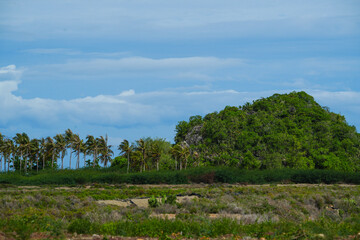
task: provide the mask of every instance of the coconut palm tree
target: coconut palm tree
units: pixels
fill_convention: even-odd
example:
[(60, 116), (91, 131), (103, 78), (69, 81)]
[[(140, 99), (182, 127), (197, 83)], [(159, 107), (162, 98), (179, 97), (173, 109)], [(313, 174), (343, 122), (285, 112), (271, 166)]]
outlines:
[(22, 165), (22, 161), (25, 159), (25, 163), (24, 165), (25, 173), (27, 169), (27, 165), (26, 156), (24, 159), (24, 154), (28, 153), (28, 149), (30, 141), (28, 135), (25, 133), (19, 134), (21, 133), (17, 133), (15, 137), (13, 138), (16, 144), (17, 144), (17, 148), (20, 153), (20, 173), (21, 171)]
[(90, 152), (88, 147), (86, 143), (86, 141), (85, 143), (82, 139), (81, 141), (81, 152), (83, 155), (83, 167), (87, 166), (86, 165), (86, 157), (89, 153)]
[[(3, 157), (4, 155), (2, 149), (4, 142), (4, 137), (0, 132), (0, 172), (2, 172)], [(5, 166), (4, 169), (6, 168)]]
[(69, 129), (68, 128), (65, 132), (65, 139), (67, 144), (67, 148), (70, 148), (70, 152), (69, 167), (71, 170), (71, 163), (73, 148), (73, 139), (74, 135), (72, 131)]
[(88, 152), (89, 154), (93, 154), (93, 168), (95, 168), (97, 157), (99, 149), (99, 140), (98, 138), (94, 138), (94, 136), (90, 135), (89, 135), (85, 138), (87, 139), (86, 143), (87, 149), (88, 147)]
[(63, 160), (66, 154), (67, 144), (64, 134), (57, 134), (54, 138), (55, 142), (55, 146), (57, 150), (60, 154), (61, 162), (61, 169), (63, 169), (63, 165), (64, 161)]
[(153, 140), (155, 141), (152, 141), (150, 147), (149, 152), (152, 159), (156, 164), (156, 168), (158, 172), (159, 170), (159, 161), (161, 157), (162, 153), (161, 142), (157, 140)]
[(142, 165), (140, 169), (140, 173), (142, 171), (145, 171), (145, 163), (146, 159), (147, 155), (146, 157), (146, 152), (147, 148), (146, 143), (143, 138), (140, 139), (135, 142), (137, 143), (136, 150), (140, 151), (142, 155)]
[(44, 170), (46, 164), (45, 161), (47, 150), (47, 143), (45, 138), (41, 138), (39, 141), (39, 146), (40, 150), (39, 152), (42, 156), (42, 170)]
[(73, 137), (72, 142), (72, 146), (77, 157), (76, 168), (77, 169), (79, 168), (80, 158), (81, 148), (83, 144), (83, 141), (78, 134), (74, 134)]
[(100, 159), (102, 163), (103, 163), (106, 168), (108, 163), (109, 162), (111, 161), (111, 155), (112, 157), (114, 153), (113, 152), (111, 149), (112, 146), (110, 145), (108, 145), (108, 136), (106, 135), (105, 139), (102, 135), (99, 139), (100, 151), (101, 154)]
[[(184, 160), (185, 164), (185, 170), (187, 167), (188, 159), (190, 155), (190, 148), (186, 142), (182, 142), (180, 145), (181, 149), (180, 154), (180, 159)], [(181, 171), (181, 167), (182, 165), (180, 160), (180, 162), (180, 169)]]
[(129, 173), (130, 163), (130, 155), (133, 150), (134, 147), (133, 146), (129, 144), (128, 140), (124, 139), (118, 147), (118, 150), (120, 150), (124, 157), (126, 154), (127, 158), (127, 173)]
[(5, 139), (3, 144), (2, 147), (2, 151), (4, 155), (4, 157), (5, 165), (7, 161), (7, 171), (11, 170), (10, 169), (10, 159), (12, 154), (14, 158), (15, 151), (15, 147), (14, 143), (12, 139)]
[(40, 148), (39, 144), (39, 140), (35, 138), (30, 141), (29, 154), (30, 152), (29, 156), (31, 157), (30, 168), (31, 170), (33, 167), (33, 161), (35, 158), (36, 162), (36, 168), (38, 173), (39, 154)]
[[(175, 145), (171, 147), (170, 152), (173, 157), (174, 157), (175, 161), (175, 169), (176, 171), (178, 167), (177, 166), (178, 159), (180, 159), (180, 155), (182, 148), (181, 150), (180, 144), (175, 144)], [(180, 163), (179, 165), (181, 165)]]
[(47, 152), (51, 154), (51, 160), (52, 158), (51, 166), (52, 170), (54, 167), (55, 157), (56, 157), (58, 152), (57, 151), (56, 145), (54, 141), (51, 137), (47, 137), (46, 140), (46, 146)]

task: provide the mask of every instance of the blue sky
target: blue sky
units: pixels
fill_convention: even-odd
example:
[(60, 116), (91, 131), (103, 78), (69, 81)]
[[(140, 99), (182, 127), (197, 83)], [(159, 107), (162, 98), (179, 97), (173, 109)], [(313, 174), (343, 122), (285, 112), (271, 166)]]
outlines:
[(70, 128), (84, 138), (88, 133), (97, 136), (108, 134), (111, 144), (118, 145), (124, 138), (133, 141), (145, 136), (161, 137), (173, 142), (176, 123), (197, 114), (202, 115), (223, 109), (227, 105), (238, 106), (261, 97), (268, 97), (275, 93), (287, 93), (293, 91), (305, 91), (314, 96), (321, 105), (330, 107), (331, 111), (345, 115), (348, 123), (360, 128), (360, 1), (340, 0), (297, 1), (279, 0), (224, 1), (204, 0), (193, 1), (143, 0), (124, 1), (117, 0), (92, 1), (72, 0), (0, 0), (0, 132), (10, 137), (19, 132), (26, 132), (32, 137), (42, 137), (53, 136)]

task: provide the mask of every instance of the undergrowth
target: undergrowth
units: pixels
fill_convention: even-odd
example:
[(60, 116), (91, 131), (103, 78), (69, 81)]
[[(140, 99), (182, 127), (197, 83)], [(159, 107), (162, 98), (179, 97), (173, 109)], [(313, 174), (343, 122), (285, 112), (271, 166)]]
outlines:
[(68, 170), (50, 170), (37, 173), (32, 171), (26, 175), (22, 175), (16, 172), (4, 173), (0, 173), (0, 182), (4, 187), (8, 184), (19, 185), (72, 185), (98, 183), (117, 184), (127, 183), (128, 184), (177, 184), (200, 183), (233, 183), (254, 184), (277, 183), (324, 183), (328, 184), (343, 183), (360, 184), (360, 172), (353, 173), (328, 170), (304, 170), (288, 169), (266, 170), (245, 170), (234, 168), (197, 168), (180, 171), (154, 171), (139, 173), (131, 173), (127, 174), (120, 170), (112, 169), (90, 169)]

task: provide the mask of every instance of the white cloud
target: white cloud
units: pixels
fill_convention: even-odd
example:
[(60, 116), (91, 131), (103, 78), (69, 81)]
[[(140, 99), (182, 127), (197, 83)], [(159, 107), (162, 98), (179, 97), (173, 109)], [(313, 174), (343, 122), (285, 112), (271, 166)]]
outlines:
[(7, 32), (2, 37), (11, 38), (45, 39), (62, 37), (79, 38), (94, 38), (98, 37), (122, 39), (165, 38), (180, 39), (192, 37), (204, 38), (213, 37), (222, 37), (222, 34), (236, 36), (262, 36), (266, 35), (285, 36), (302, 34), (303, 35), (313, 34), (319, 36), (323, 35), (344, 34), (358, 32), (359, 3), (355, 0), (351, 1), (326, 0), (318, 1), (289, 1), (285, 0), (279, 1), (242, 1), (232, 0), (224, 2), (214, 0), (186, 1), (166, 1), (162, 0), (146, 1), (118, 1), (114, 0), (102, 1), (62, 1), (52, 0), (44, 1), (40, 0), (28, 1), (15, 0), (2, 3), (2, 9), (0, 20), (2, 28)]
[[(96, 129), (122, 129), (130, 135), (130, 130), (139, 135), (123, 136), (117, 136), (115, 130), (108, 132), (111, 138), (128, 138), (132, 139), (144, 136), (145, 133), (160, 137), (164, 134), (168, 138), (174, 134), (173, 130), (176, 123), (181, 120), (186, 120), (190, 116), (199, 114), (203, 115), (223, 108), (228, 105), (233, 106), (240, 106), (246, 102), (269, 96), (275, 93), (282, 93), (291, 91), (268, 91), (240, 92), (232, 89), (224, 90), (204, 90), (172, 89), (137, 93), (133, 90), (124, 91), (116, 95), (103, 95), (65, 100), (58, 100), (39, 98), (24, 99), (20, 96), (15, 96), (14, 91), (18, 90), (20, 82), (12, 80), (0, 81), (0, 129), (19, 131), (20, 127), (27, 124), (33, 129), (35, 124), (39, 129), (48, 129), (53, 132), (59, 128), (63, 129), (76, 127), (81, 132), (90, 132)], [(321, 105), (329, 106), (332, 111), (339, 112), (350, 116), (350, 124), (360, 126), (359, 118), (360, 92), (349, 91), (333, 92), (320, 90), (306, 89), (308, 93), (312, 94)], [(1, 74), (8, 74), (4, 69), (16, 71), (16, 67), (1, 68)], [(168, 129), (173, 128), (172, 132), (155, 132), (156, 129)]]

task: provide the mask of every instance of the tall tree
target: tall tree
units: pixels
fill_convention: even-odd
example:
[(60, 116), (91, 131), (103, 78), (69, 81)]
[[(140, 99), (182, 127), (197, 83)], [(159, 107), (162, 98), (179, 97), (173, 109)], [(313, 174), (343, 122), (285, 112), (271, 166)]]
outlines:
[[(2, 168), (3, 158), (4, 155), (2, 150), (4, 142), (4, 137), (0, 132), (0, 172), (2, 172)], [(5, 166), (4, 169), (6, 168)]]
[(12, 154), (14, 159), (15, 150), (15, 146), (14, 143), (12, 139), (5, 139), (3, 145), (2, 144), (2, 149), (4, 156), (4, 160), (6, 164), (7, 161), (7, 171), (11, 170), (10, 169), (10, 162), (11, 156)]
[(177, 168), (178, 163), (177, 165), (179, 158), (180, 160), (181, 149), (182, 151), (180, 144), (178, 143), (171, 147), (170, 152), (173, 157), (175, 161), (175, 170), (177, 170), (178, 166)]
[(91, 154), (93, 154), (93, 167), (94, 169), (96, 164), (97, 158), (97, 157), (99, 149), (99, 140), (98, 138), (94, 138), (94, 136), (90, 135), (89, 135), (85, 138), (87, 139), (86, 143), (87, 149), (88, 147), (88, 152)]
[(86, 143), (86, 141), (85, 143), (82, 139), (81, 142), (81, 152), (83, 155), (83, 167), (87, 166), (86, 165), (86, 157), (89, 153), (90, 151)]
[(35, 138), (30, 141), (30, 156), (31, 160), (30, 165), (30, 169), (34, 168), (33, 167), (33, 161), (35, 158), (36, 162), (36, 168), (38, 173), (39, 157), (39, 153), (40, 151), (39, 140)]
[(100, 146), (100, 152), (101, 154), (100, 159), (102, 163), (103, 163), (106, 168), (108, 163), (109, 162), (111, 161), (111, 156), (113, 155), (113, 151), (111, 149), (112, 146), (110, 145), (108, 145), (108, 137), (106, 134), (106, 137), (101, 136), (99, 140)]
[(133, 150), (134, 147), (133, 146), (129, 144), (128, 140), (124, 139), (121, 143), (118, 148), (118, 150), (120, 150), (124, 157), (126, 154), (127, 160), (127, 173), (129, 173), (130, 163), (130, 155)]
[(54, 138), (55, 142), (55, 146), (57, 150), (60, 154), (61, 162), (61, 169), (63, 169), (63, 165), (64, 161), (63, 160), (66, 154), (67, 144), (65, 137), (63, 134), (57, 134)]
[(39, 141), (40, 153), (42, 157), (42, 170), (46, 169), (45, 168), (46, 163), (45, 161), (47, 150), (47, 143), (45, 138), (41, 138)]
[(21, 171), (22, 166), (22, 162), (25, 158), (25, 162), (24, 167), (26, 173), (27, 167), (26, 156), (24, 159), (24, 155), (28, 150), (29, 145), (30, 141), (28, 135), (25, 133), (19, 134), (21, 133), (17, 133), (15, 137), (13, 138), (16, 144), (17, 144), (17, 148), (20, 153), (20, 173)]
[(67, 148), (70, 148), (70, 152), (69, 165), (70, 170), (71, 168), (71, 163), (73, 148), (73, 140), (74, 136), (73, 132), (69, 129), (68, 128), (65, 132), (65, 139), (67, 144)]
[(73, 148), (75, 153), (77, 157), (76, 168), (77, 169), (79, 168), (80, 160), (81, 146), (82, 148), (83, 141), (78, 134), (74, 134), (73, 137), (73, 141), (72, 139), (73, 144)]
[(140, 173), (141, 171), (145, 171), (146, 152), (147, 148), (146, 144), (143, 138), (140, 139), (135, 142), (137, 143), (136, 150), (140, 151), (141, 152), (142, 160), (141, 158), (142, 162), (142, 165), (140, 169)]
[(46, 140), (46, 146), (48, 153), (52, 154), (51, 155), (51, 159), (52, 159), (51, 163), (51, 167), (52, 169), (54, 168), (54, 164), (55, 158), (57, 154), (57, 150), (56, 145), (54, 141), (51, 137), (47, 137)]

